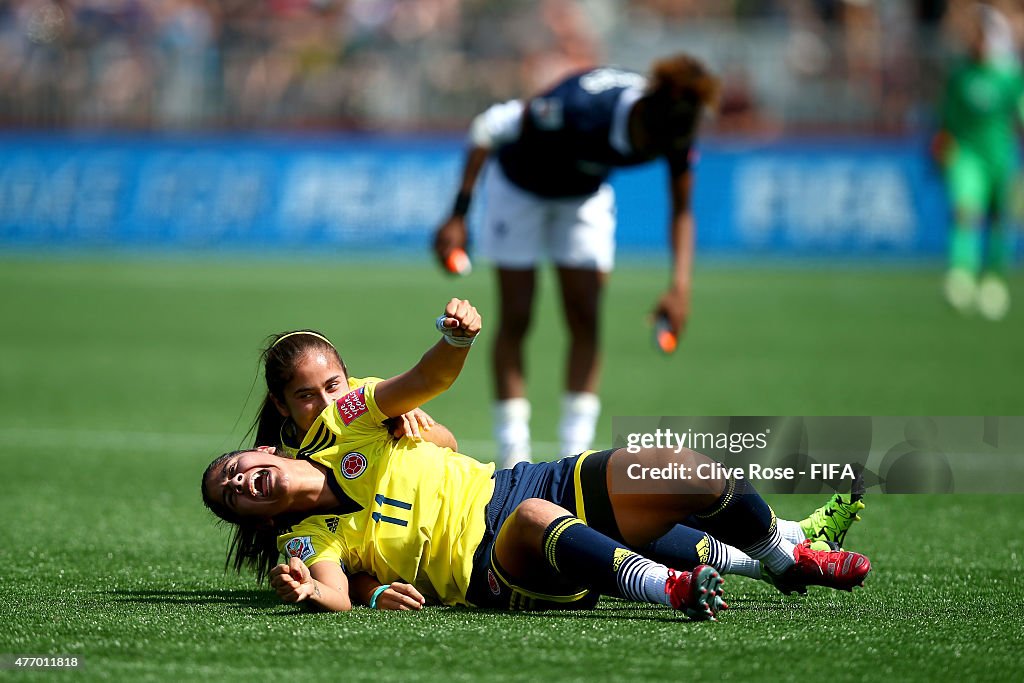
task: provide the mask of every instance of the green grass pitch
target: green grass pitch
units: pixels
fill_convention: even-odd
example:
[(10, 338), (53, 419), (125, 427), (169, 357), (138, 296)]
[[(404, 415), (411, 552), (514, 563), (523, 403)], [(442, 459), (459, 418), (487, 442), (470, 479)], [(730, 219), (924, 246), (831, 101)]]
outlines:
[[(464, 280), (447, 279), (425, 264), (228, 259), (221, 261), (11, 258), (0, 259), (0, 412), (3, 566), (0, 576), (0, 655), (78, 655), (83, 666), (67, 680), (348, 680), (352, 681), (603, 680), (1020, 680), (1024, 671), (1024, 550), (1021, 496), (873, 496), (846, 545), (869, 554), (875, 567), (866, 588), (851, 594), (815, 590), (806, 598), (783, 598), (765, 585), (736, 577), (726, 580), (730, 609), (718, 623), (688, 623), (666, 609), (604, 599), (593, 612), (510, 614), (439, 608), (408, 615), (357, 609), (348, 614), (311, 614), (280, 604), (268, 590), (222, 570), (226, 531), (216, 526), (199, 501), (199, 475), (212, 456), (238, 446), (258, 401), (257, 352), (266, 334), (298, 326), (319, 327), (336, 341), (353, 373), (387, 376), (408, 368), (435, 337), (430, 324), (450, 295), (469, 296), (493, 324), (492, 282), (485, 271)], [(1024, 311), (1020, 305), (1001, 325), (955, 317), (941, 305), (938, 270), (704, 265), (696, 274), (691, 328), (675, 358), (659, 357), (651, 347), (645, 316), (665, 280), (665, 269), (625, 265), (612, 276), (603, 325), (606, 352), (600, 439), (611, 439), (611, 415), (1020, 415)], [(538, 451), (554, 440), (564, 340), (550, 278), (543, 289), (529, 356)], [(477, 457), (491, 459), (487, 341), (451, 392), (426, 406)], [(824, 497), (774, 496), (771, 502), (783, 517), (801, 518)], [(1011, 284), (1019, 303), (1024, 294), (1019, 278)]]

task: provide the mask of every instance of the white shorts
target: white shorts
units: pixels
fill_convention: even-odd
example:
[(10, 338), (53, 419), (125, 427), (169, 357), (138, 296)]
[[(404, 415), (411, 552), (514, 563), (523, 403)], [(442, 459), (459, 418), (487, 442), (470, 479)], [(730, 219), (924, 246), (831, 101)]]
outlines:
[(548, 258), (560, 266), (580, 268), (609, 272), (614, 265), (615, 201), (613, 188), (605, 182), (594, 194), (584, 197), (560, 199), (543, 198), (518, 188), (507, 179), (497, 163), (491, 163), (485, 181), (485, 207), (483, 225), (479, 240), (479, 253), (500, 268), (529, 269)]

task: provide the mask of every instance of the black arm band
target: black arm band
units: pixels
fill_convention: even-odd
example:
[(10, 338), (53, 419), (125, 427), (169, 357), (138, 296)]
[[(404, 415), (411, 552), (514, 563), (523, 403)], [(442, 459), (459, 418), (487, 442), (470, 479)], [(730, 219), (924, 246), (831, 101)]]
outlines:
[(455, 216), (465, 216), (468, 212), (472, 197), (472, 193), (463, 192), (459, 192), (457, 196), (453, 207), (452, 214)]

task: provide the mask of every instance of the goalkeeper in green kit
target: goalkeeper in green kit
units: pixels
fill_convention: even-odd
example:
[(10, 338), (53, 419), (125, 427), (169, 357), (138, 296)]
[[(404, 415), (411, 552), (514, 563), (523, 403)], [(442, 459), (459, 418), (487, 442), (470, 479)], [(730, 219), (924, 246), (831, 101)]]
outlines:
[(967, 18), (968, 53), (951, 71), (945, 89), (941, 110), (941, 132), (937, 135), (934, 150), (942, 165), (953, 214), (953, 223), (950, 244), (950, 268), (945, 279), (945, 295), (951, 306), (961, 313), (979, 312), (986, 318), (999, 320), (1008, 312), (1010, 300), (1006, 279), (1014, 254), (1014, 237), (1009, 218), (1012, 190), (1018, 163), (1016, 123), (1024, 118), (1024, 78), (1016, 55), (1010, 23), (1002, 13), (989, 5), (975, 4), (970, 6)]

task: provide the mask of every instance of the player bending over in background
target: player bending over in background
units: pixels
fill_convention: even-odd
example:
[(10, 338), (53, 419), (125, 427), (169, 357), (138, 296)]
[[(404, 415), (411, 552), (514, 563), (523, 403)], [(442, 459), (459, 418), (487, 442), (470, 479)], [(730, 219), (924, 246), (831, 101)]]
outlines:
[[(710, 566), (700, 565), (691, 572), (676, 572), (631, 550), (649, 544), (692, 515), (700, 516), (708, 531), (759, 559), (782, 590), (801, 590), (812, 584), (848, 589), (863, 582), (871, 564), (859, 553), (814, 551), (807, 543), (795, 545), (781, 536), (772, 511), (745, 480), (679, 481), (661, 495), (615, 492), (612, 485), (632, 462), (648, 467), (712, 462), (700, 453), (648, 450), (632, 456), (624, 449), (587, 454), (493, 473), (493, 467), (425, 441), (393, 440), (382, 423), (390, 416), (401, 415), (447, 389), (458, 375), (481, 324), (478, 313), (467, 301), (451, 300), (438, 324), (444, 335), (412, 369), (396, 377), (356, 389), (326, 408), (308, 428), (306, 439), (320, 438), (323, 446), (302, 460), (281, 457), (266, 451), (242, 451), (221, 455), (203, 473), (204, 502), (220, 517), (239, 526), (261, 528), (278, 534), (275, 546), (234, 544), (235, 566), (251, 565), (259, 576), (270, 574), (272, 584), (285, 601), (308, 601), (327, 610), (349, 610), (351, 603), (347, 572), (366, 572), (386, 582), (369, 594), (355, 597), (371, 604), (395, 582), (408, 581), (418, 593), (436, 602), (502, 608), (592, 606), (601, 592), (675, 607), (695, 619), (712, 617), (721, 607), (721, 576)], [(289, 565), (274, 565), (280, 550), (290, 557)]]
[(614, 258), (615, 198), (607, 179), (614, 168), (638, 165), (664, 156), (668, 163), (671, 210), (669, 237), (672, 253), (671, 282), (652, 310), (673, 344), (688, 316), (694, 227), (690, 201), (692, 182), (691, 149), (702, 114), (717, 98), (718, 82), (697, 59), (681, 53), (653, 63), (649, 80), (639, 74), (603, 67), (570, 77), (537, 97), (495, 105), (478, 116), (472, 124), (464, 172), (451, 217), (437, 230), (434, 251), (443, 264), (467, 243), (466, 217), (475, 183), (489, 154), (497, 156), (487, 175), (481, 251), (497, 268), (501, 317), (493, 351), (495, 435), (503, 468), (530, 459), (530, 405), (527, 399), (523, 347), (532, 316), (537, 264), (548, 257), (555, 262), (569, 334), (565, 388), (559, 431), (562, 457), (591, 447), (599, 412), (599, 319), (601, 296)]
[[(976, 309), (986, 318), (999, 320), (1009, 311), (1010, 299), (1006, 279), (1014, 254), (1014, 235), (1010, 220), (1011, 195), (1018, 164), (1016, 124), (1024, 118), (1024, 79), (1016, 52), (1011, 25), (1003, 14), (991, 6), (978, 3), (970, 6), (965, 17), (968, 53), (954, 68), (947, 80), (940, 114), (942, 129), (936, 137), (934, 151), (943, 167), (953, 218), (950, 240), (950, 267), (944, 284), (947, 301), (962, 314)], [(988, 229), (987, 249), (984, 241), (986, 222)]]

